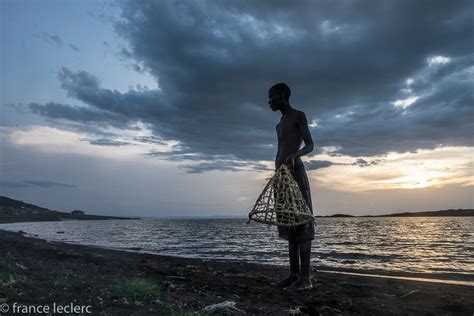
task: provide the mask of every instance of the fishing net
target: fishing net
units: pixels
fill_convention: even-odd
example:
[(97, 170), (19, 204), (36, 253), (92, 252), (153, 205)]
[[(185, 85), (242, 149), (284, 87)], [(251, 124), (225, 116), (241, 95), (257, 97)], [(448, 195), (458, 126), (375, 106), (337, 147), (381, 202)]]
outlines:
[(249, 219), (247, 225), (251, 220), (269, 225), (288, 226), (294, 226), (308, 223), (315, 220), (296, 182), (287, 166), (284, 163), (269, 180), (249, 214)]

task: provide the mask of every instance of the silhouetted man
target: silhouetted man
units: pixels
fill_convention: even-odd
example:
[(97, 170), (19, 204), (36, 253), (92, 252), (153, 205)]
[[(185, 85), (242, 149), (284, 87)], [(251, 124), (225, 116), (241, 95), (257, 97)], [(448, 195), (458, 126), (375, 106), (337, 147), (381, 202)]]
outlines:
[[(284, 163), (291, 169), (293, 175), (309, 208), (313, 213), (309, 183), (303, 163), (300, 157), (312, 151), (314, 146), (308, 126), (307, 120), (304, 112), (292, 108), (289, 102), (291, 91), (289, 87), (283, 83), (279, 83), (272, 86), (269, 91), (269, 105), (273, 111), (279, 110), (282, 114), (280, 121), (276, 127), (278, 142), (278, 149), (275, 161), (275, 171)], [(311, 288), (312, 284), (310, 278), (309, 273), (311, 246), (311, 242), (314, 238), (314, 222), (310, 223), (291, 227), (278, 226), (279, 237), (289, 241), (290, 275), (286, 278), (273, 284), (284, 288), (288, 290), (302, 290)], [(300, 149), (303, 141), (305, 146)]]

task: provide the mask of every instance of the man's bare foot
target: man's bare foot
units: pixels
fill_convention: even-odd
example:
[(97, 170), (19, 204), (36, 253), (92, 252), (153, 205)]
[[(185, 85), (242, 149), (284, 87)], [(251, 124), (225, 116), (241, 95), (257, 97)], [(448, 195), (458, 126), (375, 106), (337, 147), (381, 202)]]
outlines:
[(285, 287), (290, 285), (298, 280), (298, 276), (290, 275), (290, 276), (282, 280), (275, 282), (271, 283), (271, 285), (279, 287)]
[(310, 289), (313, 287), (311, 280), (308, 278), (303, 279), (299, 278), (297, 281), (288, 286), (284, 288), (284, 290), (291, 291), (300, 291)]

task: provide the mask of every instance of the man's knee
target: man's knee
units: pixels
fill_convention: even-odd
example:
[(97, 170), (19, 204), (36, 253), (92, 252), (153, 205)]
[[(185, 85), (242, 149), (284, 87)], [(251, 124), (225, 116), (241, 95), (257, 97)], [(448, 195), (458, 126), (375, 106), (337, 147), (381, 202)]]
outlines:
[(298, 242), (297, 241), (298, 247), (303, 248), (310, 247), (311, 245), (312, 240), (302, 240)]
[(289, 246), (290, 250), (293, 249), (299, 249), (300, 245), (300, 243), (296, 241), (289, 240)]

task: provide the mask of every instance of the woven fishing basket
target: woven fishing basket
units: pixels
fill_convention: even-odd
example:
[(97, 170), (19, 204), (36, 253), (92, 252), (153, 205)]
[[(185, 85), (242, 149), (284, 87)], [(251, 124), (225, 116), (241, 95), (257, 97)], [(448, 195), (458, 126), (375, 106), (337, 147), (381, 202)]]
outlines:
[(314, 217), (287, 165), (283, 164), (274, 174), (269, 180), (249, 214), (248, 224), (252, 220), (263, 224), (293, 227), (293, 226), (305, 224), (314, 220)]

